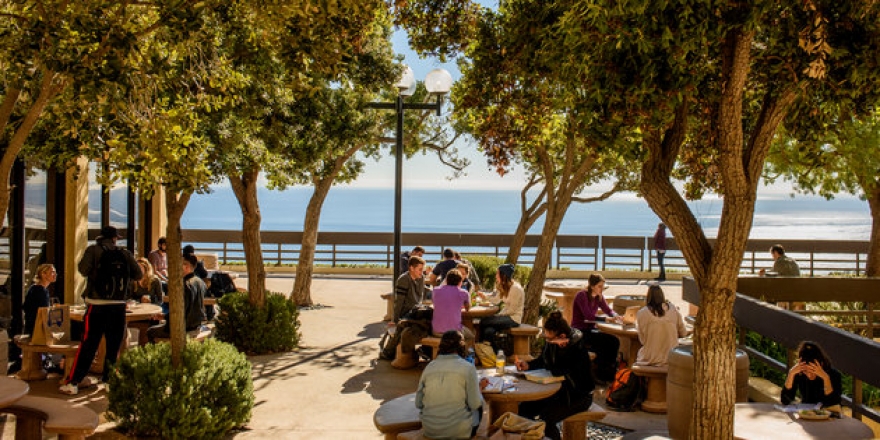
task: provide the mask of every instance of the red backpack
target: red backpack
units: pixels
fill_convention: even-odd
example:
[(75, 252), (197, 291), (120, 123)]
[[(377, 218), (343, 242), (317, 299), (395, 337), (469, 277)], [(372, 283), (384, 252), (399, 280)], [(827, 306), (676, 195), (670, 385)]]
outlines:
[(620, 411), (634, 411), (645, 396), (646, 388), (642, 378), (636, 375), (628, 368), (622, 368), (617, 371), (614, 381), (609, 386), (606, 391), (606, 404), (609, 408)]

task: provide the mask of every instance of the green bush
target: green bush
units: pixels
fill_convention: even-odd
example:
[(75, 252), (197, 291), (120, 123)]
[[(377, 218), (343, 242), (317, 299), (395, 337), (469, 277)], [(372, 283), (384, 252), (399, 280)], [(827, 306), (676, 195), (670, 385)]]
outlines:
[[(504, 264), (504, 259), (499, 257), (485, 256), (462, 256), (469, 261), (480, 278), (482, 290), (492, 290), (495, 286), (495, 280), (497, 269), (500, 265)], [(523, 265), (516, 265), (516, 269), (514, 275), (514, 279), (520, 282), (521, 285), (526, 286), (530, 278), (532, 267)]]
[(232, 344), (241, 351), (250, 354), (262, 354), (289, 351), (297, 346), (300, 337), (299, 332), (298, 310), (295, 304), (287, 299), (283, 294), (267, 292), (265, 307), (257, 308), (249, 302), (247, 293), (236, 292), (225, 295), (217, 301), (221, 310), (216, 320), (215, 336), (219, 339)]
[(208, 338), (204, 343), (190, 342), (183, 351), (181, 366), (172, 369), (170, 343), (153, 344), (128, 350), (119, 359), (116, 370), (109, 378), (109, 397), (108, 418), (116, 422), (121, 429), (133, 435), (154, 436), (171, 439), (198, 438), (221, 438), (231, 429), (244, 424), (250, 419), (254, 401), (251, 365), (244, 355), (228, 344)]

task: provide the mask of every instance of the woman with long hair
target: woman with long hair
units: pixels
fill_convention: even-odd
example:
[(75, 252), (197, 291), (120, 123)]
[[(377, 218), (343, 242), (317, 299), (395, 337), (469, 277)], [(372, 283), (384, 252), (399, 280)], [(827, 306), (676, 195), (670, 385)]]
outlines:
[(486, 341), (493, 345), (493, 350), (499, 350), (495, 340), (495, 334), (513, 327), (518, 327), (523, 318), (524, 298), (525, 294), (522, 286), (514, 278), (515, 266), (511, 264), (503, 264), (496, 270), (496, 285), (497, 295), (488, 296), (480, 294), (482, 298), (494, 304), (501, 306), (501, 310), (496, 315), (484, 318), (480, 322), (481, 341)]
[(520, 403), (519, 415), (529, 418), (539, 417), (546, 423), (545, 436), (557, 440), (561, 438), (556, 424), (567, 417), (589, 409), (592, 403), (592, 394), (595, 386), (591, 373), (591, 365), (589, 353), (584, 342), (583, 334), (580, 330), (571, 328), (559, 311), (551, 313), (543, 322), (543, 335), (545, 342), (541, 355), (530, 361), (516, 361), (517, 370), (548, 369), (552, 375), (565, 377), (559, 390), (552, 396), (540, 400)]
[(678, 338), (686, 336), (687, 332), (683, 319), (677, 308), (665, 299), (665, 295), (660, 285), (651, 285), (647, 291), (646, 305), (640, 309), (636, 316), (639, 339), (642, 345), (634, 364), (640, 365), (663, 366), (668, 365), (668, 352), (678, 344)]
[[(583, 332), (586, 343), (590, 350), (596, 354), (596, 378), (603, 382), (612, 382), (616, 373), (617, 355), (620, 343), (616, 336), (600, 332), (595, 327), (595, 323), (605, 321), (621, 323), (621, 318), (608, 305), (603, 294), (605, 287), (605, 279), (599, 274), (591, 274), (588, 280), (588, 284), (585, 289), (577, 293), (573, 302), (572, 319), (571, 326)], [(600, 309), (604, 312), (604, 316), (597, 315)]]
[(25, 316), (23, 334), (33, 334), (39, 308), (50, 306), (50, 293), (48, 289), (49, 285), (55, 282), (57, 278), (57, 273), (55, 267), (51, 264), (40, 264), (35, 271), (34, 283), (28, 290), (22, 307)]
[[(817, 343), (810, 341), (802, 341), (798, 348), (798, 361), (789, 371), (783, 388), (781, 392), (781, 402), (786, 405), (792, 402), (799, 392), (802, 403), (821, 403), (824, 408), (837, 406), (836, 411), (840, 410), (842, 388), (841, 381), (841, 374), (832, 367), (830, 360), (823, 350)], [(830, 409), (835, 412), (835, 407)]]
[(163, 295), (161, 279), (155, 275), (152, 265), (147, 258), (142, 257), (137, 259), (137, 263), (141, 268), (144, 275), (140, 280), (132, 281), (132, 287), (129, 298), (142, 303), (151, 303), (159, 305), (163, 304)]

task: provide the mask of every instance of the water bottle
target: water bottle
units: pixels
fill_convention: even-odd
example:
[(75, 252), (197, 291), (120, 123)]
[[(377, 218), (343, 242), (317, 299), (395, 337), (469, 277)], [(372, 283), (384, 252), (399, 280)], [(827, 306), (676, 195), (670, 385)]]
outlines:
[(498, 350), (496, 357), (496, 372), (499, 376), (504, 374), (504, 370), (506, 359), (503, 350)]
[(476, 365), (476, 358), (475, 351), (473, 347), (472, 347), (468, 349), (467, 355), (465, 359), (470, 363)]

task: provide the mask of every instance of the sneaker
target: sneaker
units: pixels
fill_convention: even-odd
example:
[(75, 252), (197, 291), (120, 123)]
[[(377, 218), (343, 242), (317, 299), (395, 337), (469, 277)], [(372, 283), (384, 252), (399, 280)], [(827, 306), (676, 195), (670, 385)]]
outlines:
[(70, 395), (74, 395), (78, 394), (78, 386), (72, 383), (68, 383), (64, 385), (62, 385), (59, 389), (59, 391), (64, 394)]

